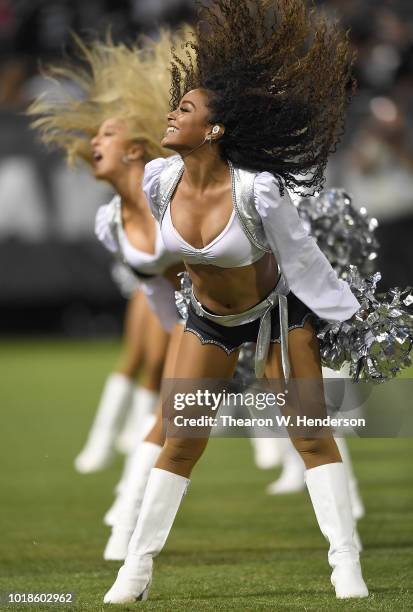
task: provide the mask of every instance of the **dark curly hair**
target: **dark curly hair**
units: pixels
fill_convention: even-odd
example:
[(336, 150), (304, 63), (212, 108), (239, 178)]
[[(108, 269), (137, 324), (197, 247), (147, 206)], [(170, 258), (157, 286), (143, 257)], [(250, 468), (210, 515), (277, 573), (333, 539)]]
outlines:
[(298, 193), (313, 191), (323, 186), (323, 175), (329, 154), (335, 150), (343, 130), (346, 108), (356, 85), (351, 75), (354, 56), (346, 34), (337, 25), (313, 9), (308, 9), (304, 0), (212, 0), (208, 6), (198, 3), (198, 22), (196, 36), (186, 44), (187, 55), (173, 55), (172, 70), (171, 109), (176, 108), (186, 91), (196, 88), (203, 88), (209, 91), (210, 122), (225, 125), (225, 133), (220, 142), (222, 156), (238, 166), (259, 171), (269, 171), (279, 178), (280, 182)]

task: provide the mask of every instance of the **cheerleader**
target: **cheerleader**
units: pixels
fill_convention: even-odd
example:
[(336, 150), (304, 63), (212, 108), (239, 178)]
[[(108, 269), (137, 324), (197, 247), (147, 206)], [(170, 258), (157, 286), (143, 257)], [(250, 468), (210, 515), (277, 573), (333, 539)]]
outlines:
[[(191, 43), (198, 61), (173, 61), (173, 90), (167, 130), (162, 145), (178, 153), (172, 158), (151, 161), (145, 168), (144, 189), (169, 252), (182, 255), (193, 284), (190, 312), (178, 351), (175, 379), (230, 379), (235, 369), (240, 345), (256, 341), (255, 374), (273, 379), (303, 379), (321, 383), (321, 365), (318, 340), (312, 324), (313, 314), (330, 321), (349, 321), (361, 306), (346, 283), (339, 278), (303, 226), (285, 188), (297, 191), (320, 187), (328, 155), (336, 145), (345, 113), (352, 58), (347, 39), (334, 24), (306, 9), (303, 0), (280, 0), (272, 2), (237, 0), (215, 0), (210, 7), (200, 7), (198, 41)], [(136, 526), (125, 561), (112, 588), (105, 594), (104, 603), (125, 603), (146, 599), (151, 584), (153, 559), (162, 550), (189, 484), (190, 473), (207, 445), (207, 438), (168, 437), (155, 467), (151, 470)], [(328, 559), (337, 598), (361, 598), (369, 595), (360, 568), (359, 553), (353, 539), (353, 521), (345, 473), (338, 448), (330, 431), (323, 437), (290, 437), (306, 466), (306, 483), (320, 529), (329, 542)], [(323, 413), (322, 394), (306, 398), (309, 408)]]
[[(32, 104), (28, 113), (39, 116), (32, 125), (41, 131), (43, 142), (66, 151), (70, 163), (80, 157), (89, 164), (96, 179), (108, 182), (117, 193), (112, 201), (99, 209), (96, 219), (96, 236), (117, 259), (116, 278), (123, 288), (131, 295), (127, 309), (122, 353), (118, 366), (106, 381), (99, 405), (84, 448), (75, 459), (75, 468), (82, 473), (90, 473), (104, 468), (109, 463), (125, 411), (133, 404), (117, 444), (124, 452), (131, 453), (153, 425), (155, 408), (158, 402), (160, 381), (170, 334), (177, 318), (173, 302), (174, 285), (181, 257), (166, 252), (158, 227), (151, 214), (141, 186), (145, 163), (157, 157), (170, 155), (159, 143), (164, 129), (170, 84), (168, 69), (171, 55), (171, 36), (163, 32), (158, 43), (148, 41), (144, 49), (115, 45), (108, 39), (106, 43), (96, 42), (88, 46), (76, 39), (83, 65), (49, 68), (49, 75), (60, 89), (59, 102), (41, 97)], [(73, 98), (63, 87), (67, 81), (77, 84), (80, 96)], [(118, 487), (118, 493), (124, 484), (129, 466), (127, 461), (124, 475)], [(143, 375), (137, 387), (135, 378), (142, 366)], [(113, 511), (106, 514), (106, 521), (111, 523)]]

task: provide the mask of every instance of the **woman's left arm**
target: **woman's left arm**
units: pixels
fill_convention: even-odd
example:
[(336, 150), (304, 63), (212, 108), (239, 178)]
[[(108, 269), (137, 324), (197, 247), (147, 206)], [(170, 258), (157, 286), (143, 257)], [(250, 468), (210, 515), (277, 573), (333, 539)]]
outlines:
[(256, 208), (261, 218), (268, 243), (276, 258), (286, 281), (291, 291), (319, 317), (328, 321), (342, 321), (350, 319), (360, 308), (360, 304), (352, 293), (347, 283), (339, 279), (327, 259), (317, 245), (315, 240), (307, 232), (286, 190), (283, 196), (281, 196), (277, 180), (268, 171), (257, 175), (255, 179), (254, 192)]

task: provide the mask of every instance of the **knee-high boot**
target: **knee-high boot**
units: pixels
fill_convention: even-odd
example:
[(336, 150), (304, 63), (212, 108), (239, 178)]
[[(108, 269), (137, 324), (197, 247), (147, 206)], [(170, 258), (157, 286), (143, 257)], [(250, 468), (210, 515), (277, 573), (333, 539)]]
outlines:
[(273, 437), (256, 437), (254, 434), (254, 430), (252, 430), (252, 434), (250, 437), (251, 447), (252, 445), (255, 465), (260, 469), (264, 470), (268, 470), (278, 466), (281, 462), (281, 454), (279, 440)]
[(77, 471), (81, 473), (91, 473), (104, 469), (109, 464), (113, 454), (114, 445), (123, 416), (131, 401), (135, 382), (123, 374), (113, 372), (107, 379), (92, 426), (89, 432), (86, 444), (75, 460), (74, 464)]
[(362, 576), (359, 560), (359, 553), (354, 542), (353, 531), (354, 522), (351, 510), (347, 481), (343, 464), (339, 462), (326, 464), (306, 470), (306, 483), (320, 529), (330, 544), (328, 555), (328, 561), (333, 570), (331, 577), (331, 581), (335, 588), (337, 599), (368, 597), (368, 591)]
[(357, 521), (365, 515), (365, 508), (358, 489), (358, 483), (353, 471), (351, 458), (350, 455), (345, 438), (339, 437), (334, 437), (341, 456), (347, 480), (350, 498), (350, 502), (354, 523), (354, 539), (359, 552), (362, 552), (363, 548), (362, 542), (357, 527)]
[(301, 491), (305, 489), (305, 482), (304, 475), (305, 469), (304, 462), (288, 437), (277, 439), (281, 453), (282, 472), (278, 479), (267, 486), (266, 492), (271, 495), (276, 495), (294, 493)]
[(147, 599), (151, 582), (153, 559), (162, 550), (170, 531), (183, 497), (185, 494), (190, 481), (186, 478), (164, 470), (153, 468), (149, 477), (137, 524), (129, 544), (127, 556), (124, 565), (120, 568), (117, 579), (104, 598), (104, 603), (124, 604)]
[(345, 438), (334, 436), (337, 445), (340, 453), (348, 481), (349, 491), (353, 517), (357, 521), (365, 516), (365, 508), (358, 489), (358, 484), (353, 469), (350, 455)]
[(138, 442), (143, 440), (152, 427), (155, 421), (155, 412), (159, 399), (159, 392), (150, 390), (140, 385), (134, 392), (131, 409), (124, 425), (116, 440), (116, 447), (118, 451), (128, 455), (133, 452)]
[(103, 555), (105, 560), (124, 560), (126, 556), (129, 542), (135, 527), (144, 496), (146, 487), (151, 470), (154, 466), (162, 449), (161, 446), (148, 442), (141, 442), (137, 447), (131, 458), (131, 463), (125, 483), (121, 492), (119, 495), (117, 513), (110, 537), (108, 541)]

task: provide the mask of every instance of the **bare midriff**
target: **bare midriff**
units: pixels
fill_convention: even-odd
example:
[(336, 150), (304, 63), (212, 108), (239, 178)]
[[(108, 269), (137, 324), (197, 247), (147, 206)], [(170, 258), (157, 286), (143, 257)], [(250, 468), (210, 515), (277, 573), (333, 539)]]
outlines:
[(192, 280), (194, 295), (205, 308), (219, 315), (237, 314), (247, 310), (259, 303), (273, 290), (277, 283), (278, 277), (278, 267), (274, 255), (266, 252), (263, 257), (251, 265), (235, 268), (224, 268), (211, 265), (198, 264), (194, 265), (185, 264)]

